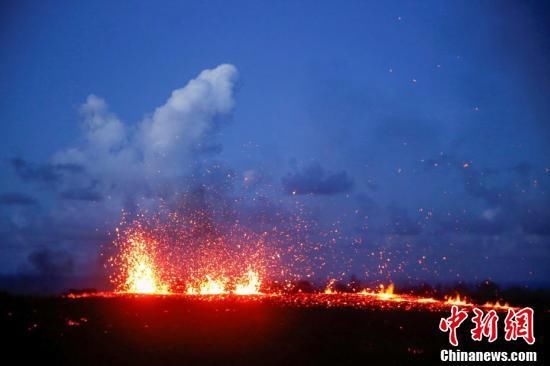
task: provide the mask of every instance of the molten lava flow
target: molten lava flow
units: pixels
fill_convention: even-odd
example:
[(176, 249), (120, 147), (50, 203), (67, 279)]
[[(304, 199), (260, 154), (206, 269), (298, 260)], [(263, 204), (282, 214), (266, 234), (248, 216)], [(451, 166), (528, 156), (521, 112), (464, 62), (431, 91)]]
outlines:
[(246, 278), (241, 282), (236, 284), (234, 293), (240, 295), (247, 295), (260, 294), (261, 281), (259, 277), (258, 273), (250, 269), (247, 273)]

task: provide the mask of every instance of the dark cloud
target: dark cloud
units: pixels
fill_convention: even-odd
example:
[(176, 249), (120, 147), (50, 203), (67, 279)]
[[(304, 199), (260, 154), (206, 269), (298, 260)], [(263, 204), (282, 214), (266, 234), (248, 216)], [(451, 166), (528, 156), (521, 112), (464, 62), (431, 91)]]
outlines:
[(15, 206), (19, 205), (24, 206), (34, 205), (38, 204), (37, 200), (31, 196), (21, 193), (13, 192), (8, 193), (0, 194), (0, 205)]
[(83, 172), (84, 168), (77, 164), (38, 164), (27, 161), (21, 158), (12, 158), (10, 163), (20, 179), (27, 182), (48, 183), (55, 183), (61, 180), (64, 173), (74, 174)]
[(77, 188), (73, 189), (69, 189), (61, 192), (60, 197), (65, 200), (86, 201), (96, 202), (102, 200), (103, 196), (92, 188)]
[(28, 257), (28, 261), (36, 272), (42, 275), (70, 275), (74, 269), (74, 260), (72, 256), (65, 251), (57, 250), (52, 250), (44, 248), (45, 249), (39, 249), (31, 253)]
[(353, 182), (345, 171), (334, 173), (326, 172), (318, 162), (314, 162), (301, 170), (289, 174), (281, 179), (284, 191), (288, 194), (301, 194), (330, 195), (352, 191), (353, 186)]

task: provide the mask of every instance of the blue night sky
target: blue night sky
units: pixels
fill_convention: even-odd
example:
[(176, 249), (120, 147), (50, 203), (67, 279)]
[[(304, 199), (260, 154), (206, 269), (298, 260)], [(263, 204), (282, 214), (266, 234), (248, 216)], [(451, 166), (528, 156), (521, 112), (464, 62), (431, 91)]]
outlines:
[[(254, 231), (291, 224), (296, 210), (311, 231), (305, 245), (321, 248), (327, 263), (314, 269), (313, 278), (356, 275), (365, 280), (381, 279), (439, 282), (492, 280), (504, 284), (549, 285), (550, 235), (550, 95), (549, 8), (541, 2), (349, 1), (249, 2), (203, 1), (184, 2), (28, 1), (0, 5), (0, 275), (100, 276), (103, 269), (100, 254), (122, 211), (152, 210), (160, 199), (174, 205), (182, 195), (205, 190), (201, 205), (217, 212), (230, 206), (231, 214), (218, 220), (237, 220)], [(278, 242), (281, 247), (297, 244)]]

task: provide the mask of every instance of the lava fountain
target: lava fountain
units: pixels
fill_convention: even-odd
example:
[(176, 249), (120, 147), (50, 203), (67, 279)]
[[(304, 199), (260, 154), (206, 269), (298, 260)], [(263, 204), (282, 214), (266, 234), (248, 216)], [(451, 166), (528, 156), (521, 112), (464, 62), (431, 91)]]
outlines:
[(184, 220), (175, 216), (163, 223), (161, 220), (149, 219), (142, 215), (130, 223), (123, 222), (116, 230), (116, 238), (113, 243), (114, 252), (109, 260), (112, 273), (110, 277), (116, 292), (136, 294), (165, 294), (184, 293), (188, 295), (259, 295), (262, 279), (266, 272), (265, 255), (262, 238), (237, 230), (231, 231), (229, 236), (214, 231), (205, 233), (195, 227), (199, 224), (188, 227), (189, 222), (195, 223), (195, 220)]
[(119, 272), (111, 281), (115, 282), (117, 292), (147, 294), (165, 294), (169, 293), (169, 285), (163, 280), (159, 270), (160, 267), (158, 261), (157, 254), (155, 250), (157, 246), (154, 240), (146, 236), (142, 230), (133, 230), (128, 233), (122, 245), (121, 252), (118, 256), (111, 259), (112, 264), (118, 266)]
[(226, 290), (227, 279), (223, 277), (219, 278), (214, 278), (208, 274), (204, 280), (196, 286), (191, 285), (193, 284), (188, 285), (186, 293), (190, 295), (220, 295), (228, 293), (227, 288)]
[(256, 295), (261, 294), (260, 289), (261, 285), (261, 281), (259, 276), (257, 272), (250, 269), (247, 273), (245, 278), (240, 282), (236, 284), (236, 287), (234, 293), (238, 295)]

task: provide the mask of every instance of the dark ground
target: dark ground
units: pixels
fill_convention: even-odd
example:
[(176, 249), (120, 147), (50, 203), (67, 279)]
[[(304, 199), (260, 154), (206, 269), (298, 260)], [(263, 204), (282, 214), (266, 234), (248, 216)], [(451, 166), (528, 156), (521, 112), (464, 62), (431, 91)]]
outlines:
[[(424, 311), (371, 310), (344, 308), (307, 308), (279, 306), (275, 304), (227, 300), (206, 302), (181, 298), (144, 297), (132, 298), (93, 298), (70, 299), (55, 297), (22, 297), (0, 295), (0, 325), (3, 359), (17, 360), (17, 365), (34, 361), (38, 364), (102, 365), (106, 364), (145, 365), (235, 365), (246, 364), (269, 365), (302, 365), (325, 364), (383, 365), (440, 364), (439, 353), (441, 349), (449, 349), (448, 336), (438, 330), (439, 319), (450, 314)], [(485, 341), (474, 344), (470, 339), (471, 322), (467, 320), (459, 330), (460, 350), (538, 351), (538, 364), (545, 364), (546, 356), (543, 351), (547, 342), (548, 312), (541, 309), (535, 313), (535, 345), (529, 347), (523, 340), (504, 342), (502, 329), (504, 316), (501, 316), (498, 341), (492, 344)], [(451, 363), (446, 364), (474, 365), (476, 363)]]

